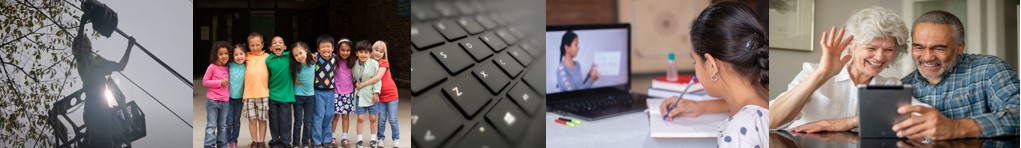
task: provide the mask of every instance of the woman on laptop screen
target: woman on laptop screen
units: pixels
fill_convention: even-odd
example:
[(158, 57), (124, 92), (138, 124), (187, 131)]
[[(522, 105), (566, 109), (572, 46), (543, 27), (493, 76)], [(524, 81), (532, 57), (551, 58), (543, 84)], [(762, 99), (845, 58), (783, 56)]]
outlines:
[(581, 68), (578, 62), (573, 59), (578, 56), (578, 52), (581, 50), (578, 45), (579, 39), (577, 34), (570, 30), (569, 30), (563, 35), (560, 49), (561, 61), (557, 69), (557, 87), (562, 91), (568, 91), (584, 89), (591, 87), (594, 82), (599, 79), (599, 73), (596, 69), (596, 65), (592, 64), (588, 73), (581, 73)]

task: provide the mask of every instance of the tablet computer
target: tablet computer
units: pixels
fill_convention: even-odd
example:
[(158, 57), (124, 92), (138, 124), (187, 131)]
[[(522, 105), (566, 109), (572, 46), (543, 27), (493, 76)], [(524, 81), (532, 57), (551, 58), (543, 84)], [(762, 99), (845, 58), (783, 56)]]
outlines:
[(898, 107), (905, 105), (911, 105), (912, 91), (912, 87), (908, 85), (859, 85), (858, 88), (859, 107), (858, 111), (859, 119), (859, 136), (862, 138), (897, 138), (896, 133), (892, 130), (892, 126), (908, 117), (907, 115), (902, 115), (897, 112)]

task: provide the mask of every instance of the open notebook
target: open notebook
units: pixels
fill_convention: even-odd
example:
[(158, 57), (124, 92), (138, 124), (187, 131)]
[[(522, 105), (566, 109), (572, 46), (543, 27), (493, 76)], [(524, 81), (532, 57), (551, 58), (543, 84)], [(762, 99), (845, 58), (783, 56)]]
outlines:
[[(650, 124), (650, 137), (655, 138), (713, 138), (718, 136), (718, 130), (716, 126), (725, 121), (729, 117), (727, 113), (709, 114), (704, 114), (694, 118), (682, 117), (675, 117), (673, 121), (666, 121), (662, 119), (663, 115), (659, 109), (661, 104), (664, 99), (647, 99)], [(695, 95), (689, 94), (684, 98), (691, 100), (712, 100), (718, 98), (713, 98), (706, 95)]]

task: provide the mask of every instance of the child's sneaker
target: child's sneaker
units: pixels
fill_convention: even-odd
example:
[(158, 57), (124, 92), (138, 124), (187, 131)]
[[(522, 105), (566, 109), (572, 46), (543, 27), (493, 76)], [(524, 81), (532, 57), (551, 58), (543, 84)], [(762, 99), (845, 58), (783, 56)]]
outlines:
[(336, 138), (332, 138), (330, 145), (330, 147), (338, 147)]
[(356, 143), (356, 147), (360, 148), (364, 146), (363, 143), (364, 142), (360, 140)]
[(399, 140), (394, 140), (393, 143), (394, 141), (393, 146), (394, 148), (398, 148), (399, 146)]
[(371, 147), (375, 148), (378, 147), (379, 147), (379, 143), (375, 140), (371, 140), (370, 143)]
[(345, 138), (341, 140), (341, 144), (345, 146), (349, 145), (349, 140)]

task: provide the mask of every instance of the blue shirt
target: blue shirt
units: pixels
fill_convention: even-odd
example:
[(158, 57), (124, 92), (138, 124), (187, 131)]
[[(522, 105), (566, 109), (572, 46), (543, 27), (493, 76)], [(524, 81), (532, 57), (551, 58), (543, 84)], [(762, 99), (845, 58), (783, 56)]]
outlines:
[(228, 62), (229, 72), (230, 72), (229, 77), (229, 90), (231, 99), (241, 99), (243, 95), (244, 82), (244, 78), (246, 67), (246, 65), (242, 64), (238, 64), (235, 62)]
[(586, 81), (587, 73), (582, 73), (579, 65), (577, 61), (572, 61), (576, 66), (569, 68), (560, 63), (557, 69), (557, 87), (562, 91), (570, 91), (574, 90), (585, 89), (591, 87), (593, 82), (592, 80)]
[(951, 69), (940, 76), (942, 80), (935, 84), (931, 84), (916, 70), (902, 79), (903, 84), (912, 84), (914, 89), (913, 96), (923, 102), (936, 108), (944, 115), (952, 119), (970, 118), (975, 120), (982, 130), (980, 137), (992, 137), (1010, 135), (1018, 135), (1019, 121), (1018, 111), (1019, 103), (1019, 84), (1017, 74), (1005, 61), (993, 56), (969, 54), (964, 54), (956, 58), (957, 63)]
[(294, 90), (295, 95), (300, 96), (310, 96), (314, 95), (313, 84), (313, 74), (315, 70), (313, 68), (313, 64), (309, 63), (310, 64), (300, 64), (298, 65), (302, 68), (297, 72), (297, 77), (299, 82), (301, 82), (301, 84), (299, 85), (295, 85)]

